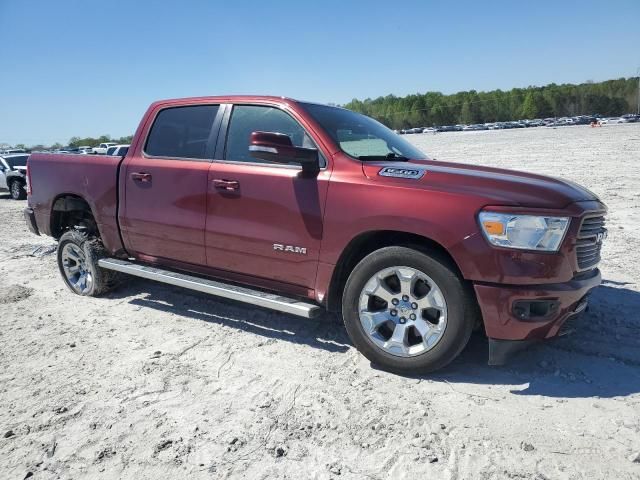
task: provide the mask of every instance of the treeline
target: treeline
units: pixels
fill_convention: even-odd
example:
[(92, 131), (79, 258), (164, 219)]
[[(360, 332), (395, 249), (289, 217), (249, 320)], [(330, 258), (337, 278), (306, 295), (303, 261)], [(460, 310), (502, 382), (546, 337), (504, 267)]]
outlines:
[(98, 146), (100, 143), (111, 142), (119, 144), (130, 144), (130, 143), (134, 135), (125, 136), (117, 138), (112, 137), (109, 135), (103, 135), (99, 137), (87, 137), (83, 138), (75, 136), (70, 139), (68, 144), (64, 145), (58, 142), (48, 146), (42, 144), (30, 146), (29, 147), (23, 144), (18, 144), (13, 147), (16, 148), (22, 148), (27, 149), (30, 151), (56, 150), (69, 146), (74, 147), (87, 146), (91, 147)]
[(638, 77), (579, 84), (551, 84), (541, 87), (515, 88), (508, 91), (497, 90), (486, 92), (478, 92), (474, 90), (447, 95), (437, 92), (430, 92), (399, 97), (392, 95), (362, 101), (355, 99), (345, 105), (346, 108), (357, 111), (372, 117), (392, 128), (397, 129), (424, 126), (483, 123), (514, 120), (596, 114), (607, 116), (618, 116), (635, 111), (638, 97)]
[[(636, 111), (638, 98), (638, 77), (579, 84), (551, 84), (540, 87), (516, 88), (507, 91), (497, 90), (486, 92), (469, 91), (446, 95), (439, 92), (430, 92), (399, 97), (392, 95), (362, 101), (355, 99), (344, 106), (377, 119), (391, 128), (399, 129), (423, 126), (433, 126), (482, 123), (526, 119), (598, 114), (605, 116), (617, 116)], [(133, 135), (116, 138), (106, 135), (98, 137), (71, 137), (68, 146), (94, 146), (106, 142), (129, 144)], [(36, 145), (29, 147), (21, 144), (14, 147), (35, 150), (61, 149), (64, 145), (58, 143), (48, 146)]]
[(125, 136), (118, 138), (113, 138), (109, 135), (103, 135), (97, 138), (89, 137), (84, 138), (76, 137), (72, 137), (69, 141), (68, 145), (73, 147), (86, 146), (97, 146), (101, 143), (111, 142), (119, 144), (130, 144), (130, 143), (134, 135)]

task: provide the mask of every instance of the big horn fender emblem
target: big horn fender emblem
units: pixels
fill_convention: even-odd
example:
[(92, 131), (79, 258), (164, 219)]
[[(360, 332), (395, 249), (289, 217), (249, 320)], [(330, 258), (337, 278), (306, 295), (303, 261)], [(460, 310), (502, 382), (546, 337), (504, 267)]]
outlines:
[(426, 172), (426, 170), (422, 168), (416, 168), (394, 167), (384, 167), (379, 171), (378, 175), (385, 177), (389, 177), (409, 179), (419, 179), (423, 177)]

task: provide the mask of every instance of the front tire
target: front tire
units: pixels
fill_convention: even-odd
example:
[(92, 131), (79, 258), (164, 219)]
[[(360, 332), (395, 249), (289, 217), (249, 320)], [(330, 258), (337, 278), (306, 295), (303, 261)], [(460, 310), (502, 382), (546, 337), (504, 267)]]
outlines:
[(474, 299), (448, 259), (436, 252), (426, 254), (407, 247), (385, 247), (366, 256), (352, 271), (346, 283), (342, 305), (343, 317), (348, 334), (359, 351), (373, 363), (387, 370), (403, 374), (432, 372), (445, 366), (458, 356), (469, 340), (475, 321)]
[(22, 200), (26, 199), (27, 195), (24, 184), (17, 180), (13, 180), (9, 186), (11, 197), (15, 200)]
[(103, 245), (100, 239), (88, 236), (84, 231), (74, 229), (66, 232), (60, 237), (57, 252), (57, 259), (60, 272), (65, 283), (72, 292), (84, 296), (99, 296), (114, 288), (117, 284), (119, 278), (118, 273), (103, 269), (98, 266), (98, 260), (107, 256)]

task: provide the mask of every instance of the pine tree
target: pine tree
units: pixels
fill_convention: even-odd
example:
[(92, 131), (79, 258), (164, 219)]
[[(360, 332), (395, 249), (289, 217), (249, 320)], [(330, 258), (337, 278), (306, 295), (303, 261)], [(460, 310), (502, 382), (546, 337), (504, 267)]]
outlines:
[(463, 103), (460, 115), (460, 122), (464, 124), (468, 124), (472, 123), (473, 119), (472, 118), (472, 114), (469, 102), (465, 100)]
[(536, 103), (533, 92), (529, 91), (526, 95), (523, 102), (521, 114), (522, 118), (527, 119), (533, 119), (537, 117), (537, 110)]

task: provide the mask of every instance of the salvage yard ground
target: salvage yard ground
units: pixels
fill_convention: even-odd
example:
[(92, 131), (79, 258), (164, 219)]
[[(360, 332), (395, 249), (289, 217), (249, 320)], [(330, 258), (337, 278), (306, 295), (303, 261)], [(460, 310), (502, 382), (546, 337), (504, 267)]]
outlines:
[(520, 169), (564, 177), (590, 188), (609, 206), (609, 237), (603, 250), (603, 286), (596, 291), (574, 334), (532, 348), (504, 367), (487, 367), (487, 341), (476, 335), (460, 358), (439, 374), (405, 378), (376, 370), (351, 346), (343, 327), (331, 316), (311, 321), (225, 302), (191, 292), (132, 278), (124, 287), (104, 298), (77, 298), (64, 287), (57, 270), (52, 240), (28, 234), (21, 213), (25, 204), (0, 194), (0, 479), (100, 478), (399, 479), (640, 479), (640, 123), (597, 128), (573, 127), (410, 135), (406, 138), (437, 159)]

